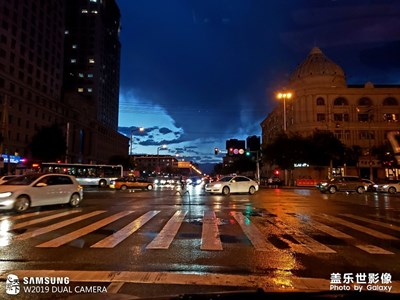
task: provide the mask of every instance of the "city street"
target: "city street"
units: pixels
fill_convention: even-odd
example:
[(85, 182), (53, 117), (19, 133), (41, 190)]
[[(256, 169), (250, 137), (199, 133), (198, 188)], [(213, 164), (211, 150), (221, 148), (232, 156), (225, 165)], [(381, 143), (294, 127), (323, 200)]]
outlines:
[[(153, 191), (130, 190), (125, 191), (91, 188), (85, 190), (85, 198), (80, 208), (72, 209), (60, 206), (47, 207), (21, 214), (4, 213), (0, 216), (1, 278), (0, 294), (4, 295), (5, 281), (9, 273), (22, 277), (44, 276), (69, 277), (71, 287), (83, 285), (105, 287), (109, 293), (120, 293), (143, 297), (151, 297), (184, 293), (263, 289), (267, 291), (284, 290), (298, 290), (303, 291), (332, 290), (332, 274), (339, 274), (342, 280), (345, 273), (350, 273), (358, 283), (366, 289), (368, 278), (356, 277), (356, 274), (378, 274), (379, 281), (383, 275), (389, 276), (390, 281), (379, 286), (390, 286), (390, 292), (400, 293), (400, 267), (397, 263), (400, 259), (400, 194), (395, 195), (371, 193), (357, 194), (338, 193), (334, 194), (323, 194), (312, 188), (262, 189), (254, 195), (243, 194), (226, 196), (205, 194), (201, 187), (193, 187), (186, 190), (176, 190), (172, 188), (158, 188)], [(33, 299), (32, 294), (22, 293), (19, 299)], [(65, 296), (66, 291), (52, 291), (61, 296)]]

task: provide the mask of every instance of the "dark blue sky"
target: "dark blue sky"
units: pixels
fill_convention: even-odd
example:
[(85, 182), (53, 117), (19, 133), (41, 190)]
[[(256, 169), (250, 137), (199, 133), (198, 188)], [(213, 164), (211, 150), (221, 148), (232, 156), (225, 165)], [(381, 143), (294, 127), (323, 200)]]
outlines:
[(145, 133), (134, 132), (134, 152), (155, 154), (157, 146), (166, 143), (170, 154), (178, 153), (198, 162), (215, 161), (214, 146), (224, 148), (226, 140), (230, 138), (243, 139), (250, 135), (261, 135), (260, 122), (265, 118), (276, 103), (274, 92), (284, 87), (290, 74), (306, 57), (313, 46), (318, 46), (331, 59), (344, 69), (349, 84), (362, 84), (369, 81), (379, 84), (400, 84), (400, 0), (357, 1), (353, 0), (144, 0), (117, 0), (121, 13), (121, 42), (122, 46), (121, 65), (120, 130), (129, 136), (130, 128), (145, 127)]

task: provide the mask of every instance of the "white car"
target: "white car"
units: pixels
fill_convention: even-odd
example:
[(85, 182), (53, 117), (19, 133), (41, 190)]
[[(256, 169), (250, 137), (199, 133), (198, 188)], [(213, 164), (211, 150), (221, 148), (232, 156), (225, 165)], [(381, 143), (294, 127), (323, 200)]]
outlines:
[(389, 182), (381, 184), (375, 184), (374, 187), (375, 191), (380, 192), (386, 192), (392, 194), (394, 194), (400, 192), (400, 183), (399, 181), (395, 181), (393, 182)]
[(61, 174), (29, 174), (19, 176), (0, 185), (0, 210), (14, 210), (18, 212), (26, 211), (30, 207), (59, 204), (68, 204), (73, 207), (78, 207), (83, 198), (83, 189), (73, 176)]
[(204, 191), (211, 193), (219, 193), (225, 195), (232, 193), (245, 193), (254, 194), (260, 188), (257, 182), (247, 177), (243, 176), (226, 176), (217, 181), (207, 184)]
[(14, 178), (19, 176), (17, 175), (6, 175), (1, 177), (0, 178), (0, 184), (5, 183), (3, 182), (9, 181), (9, 180)]

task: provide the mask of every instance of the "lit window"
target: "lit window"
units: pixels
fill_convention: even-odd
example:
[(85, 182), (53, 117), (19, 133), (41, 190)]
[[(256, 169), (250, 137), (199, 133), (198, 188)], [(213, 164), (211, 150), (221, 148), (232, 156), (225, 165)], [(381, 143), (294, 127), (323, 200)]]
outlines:
[(91, 73), (90, 73), (86, 76), (89, 78), (93, 78), (93, 74)]
[(88, 10), (87, 9), (83, 9), (82, 8), (81, 13), (88, 13)]
[(84, 88), (78, 88), (78, 92), (80, 93), (84, 92)]
[(76, 63), (76, 59), (73, 58), (69, 61), (71, 61), (71, 63)]
[(72, 44), (72, 49), (76, 49), (77, 47), (77, 45), (75, 43), (73, 46)]
[(79, 73), (78, 75), (81, 79), (82, 77), (83, 79), (84, 75), (83, 73)]
[(87, 88), (87, 92), (91, 93), (93, 90), (92, 88)]
[(90, 58), (89, 61), (89, 63), (94, 64), (95, 62), (96, 61), (92, 58)]

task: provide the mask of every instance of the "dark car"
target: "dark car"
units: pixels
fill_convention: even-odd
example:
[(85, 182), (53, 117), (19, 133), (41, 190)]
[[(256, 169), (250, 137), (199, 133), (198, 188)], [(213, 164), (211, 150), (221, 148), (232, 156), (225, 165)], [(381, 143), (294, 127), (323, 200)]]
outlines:
[(341, 176), (335, 177), (330, 179), (326, 181), (323, 181), (317, 184), (317, 188), (323, 193), (328, 192), (332, 194), (336, 193), (337, 191), (352, 192), (356, 192), (360, 194), (364, 193), (366, 191), (365, 184), (361, 178), (354, 176)]

